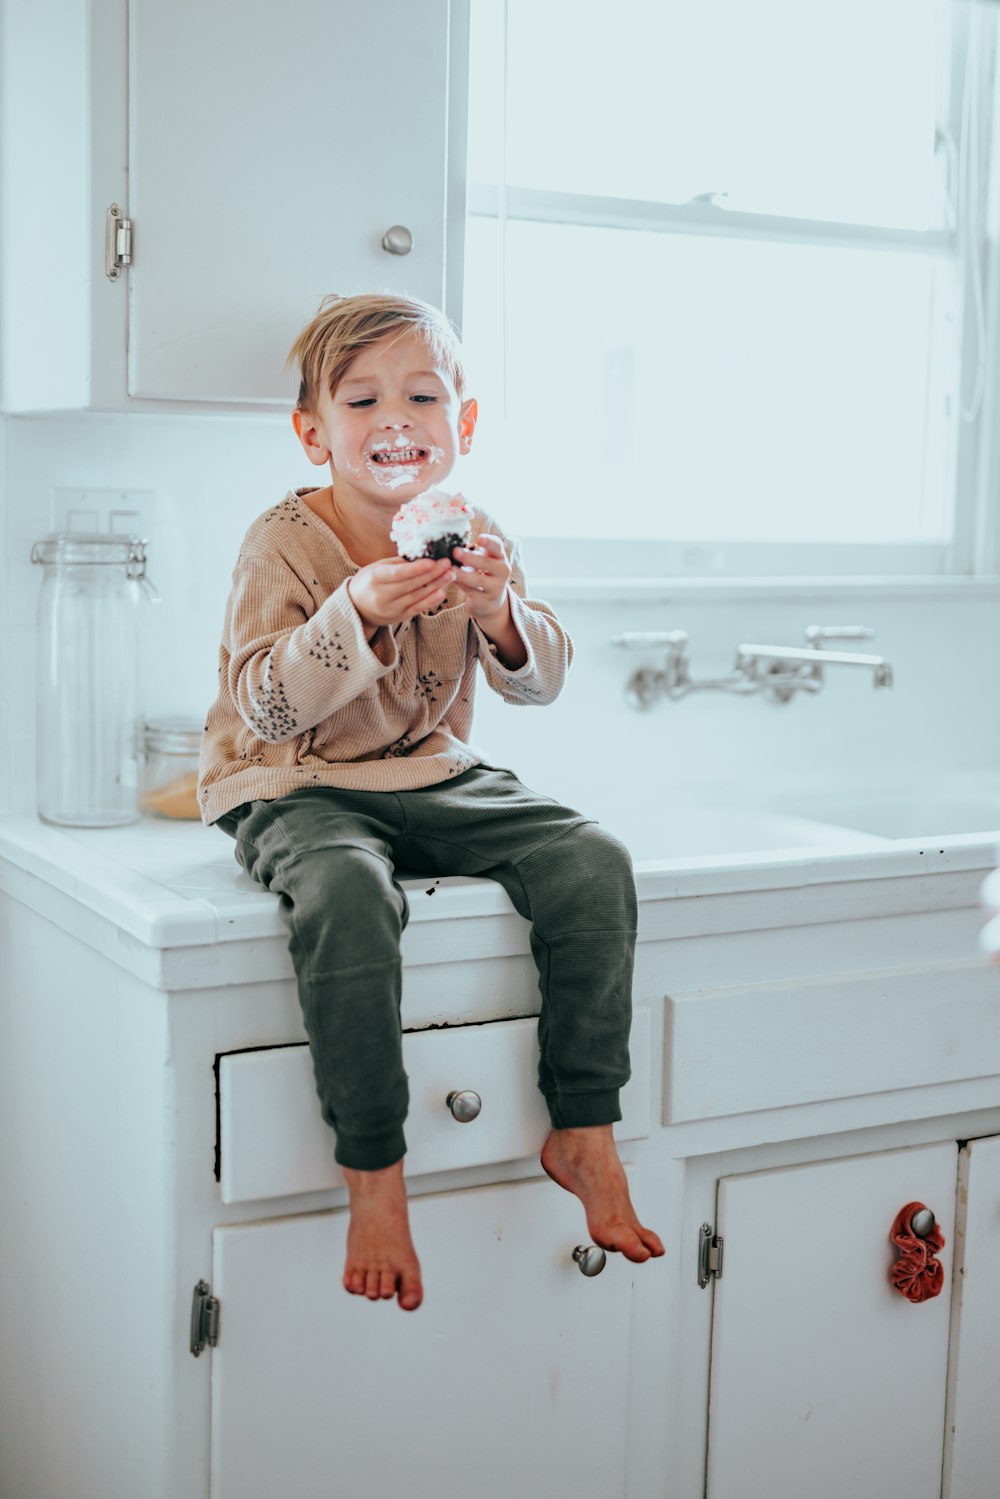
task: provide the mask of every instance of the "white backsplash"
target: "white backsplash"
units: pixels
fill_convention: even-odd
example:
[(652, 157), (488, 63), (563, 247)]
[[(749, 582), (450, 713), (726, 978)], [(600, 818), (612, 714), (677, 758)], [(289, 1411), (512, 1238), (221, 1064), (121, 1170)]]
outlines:
[[(590, 793), (609, 777), (623, 777), (659, 805), (745, 791), (746, 797), (817, 781), (930, 780), (961, 772), (1000, 771), (1000, 705), (998, 651), (1000, 601), (993, 599), (868, 599), (853, 605), (833, 597), (806, 602), (696, 599), (683, 604), (564, 602), (557, 606), (576, 643), (576, 661), (561, 699), (547, 709), (511, 709), (481, 686), (474, 738), (492, 762), (513, 767), (530, 785), (586, 807)], [(249, 521), (293, 486), (322, 482), (323, 472), (307, 464), (286, 418), (240, 416), (90, 415), (0, 419), (0, 462), (5, 481), (0, 527), (4, 559), (5, 669), (0, 680), (0, 809), (26, 811), (34, 806), (34, 616), (40, 576), (29, 560), (31, 543), (50, 529), (55, 489), (149, 490), (153, 492), (148, 570), (163, 598), (146, 613), (147, 712), (203, 714), (215, 693), (218, 642), (233, 561)], [(823, 693), (779, 705), (707, 692), (637, 713), (623, 699), (625, 677), (643, 658), (611, 646), (610, 637), (624, 630), (687, 630), (693, 676), (718, 676), (729, 670), (740, 639), (803, 645), (803, 629), (809, 624), (863, 623), (876, 628), (876, 642), (859, 648), (886, 655), (896, 671), (894, 689), (875, 691), (868, 672), (830, 669)], [(531, 581), (531, 538), (524, 538), (525, 559)]]

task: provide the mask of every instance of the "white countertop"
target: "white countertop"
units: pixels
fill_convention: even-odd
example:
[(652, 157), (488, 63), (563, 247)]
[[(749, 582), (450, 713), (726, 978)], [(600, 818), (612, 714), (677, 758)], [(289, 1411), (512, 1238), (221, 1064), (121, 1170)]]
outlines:
[[(254, 884), (235, 862), (233, 842), (222, 832), (193, 823), (148, 818), (123, 828), (97, 829), (54, 828), (26, 815), (0, 818), (0, 887), (49, 915), (46, 891), (62, 895), (149, 949), (167, 949), (285, 937), (277, 899)], [(831, 847), (812, 845), (636, 863), (640, 903), (796, 889), (953, 874), (970, 875), (973, 889), (998, 861), (994, 834), (964, 834), (935, 839), (889, 839), (837, 830)], [(488, 879), (423, 877), (402, 880), (410, 903), (410, 923), (515, 915), (503, 887)], [(936, 899), (928, 894), (926, 909), (934, 909)]]

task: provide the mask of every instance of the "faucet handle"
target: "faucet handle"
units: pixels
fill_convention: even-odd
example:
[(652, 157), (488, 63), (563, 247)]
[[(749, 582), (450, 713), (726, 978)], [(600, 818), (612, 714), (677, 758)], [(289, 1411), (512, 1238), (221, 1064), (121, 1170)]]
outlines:
[(856, 625), (843, 625), (827, 626), (811, 625), (804, 630), (807, 643), (815, 649), (820, 651), (824, 642), (831, 641), (869, 640), (874, 638), (875, 632), (873, 628)]

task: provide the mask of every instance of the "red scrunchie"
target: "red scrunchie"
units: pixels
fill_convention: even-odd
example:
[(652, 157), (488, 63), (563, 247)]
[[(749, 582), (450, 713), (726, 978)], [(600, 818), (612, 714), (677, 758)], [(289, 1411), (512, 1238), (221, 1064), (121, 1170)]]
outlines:
[(921, 1202), (911, 1202), (901, 1209), (894, 1222), (889, 1238), (899, 1251), (899, 1256), (892, 1268), (890, 1277), (894, 1288), (910, 1302), (919, 1303), (939, 1295), (944, 1286), (944, 1268), (935, 1256), (944, 1246), (946, 1241), (937, 1223), (925, 1238), (918, 1237), (912, 1230), (911, 1221), (916, 1212), (927, 1209)]

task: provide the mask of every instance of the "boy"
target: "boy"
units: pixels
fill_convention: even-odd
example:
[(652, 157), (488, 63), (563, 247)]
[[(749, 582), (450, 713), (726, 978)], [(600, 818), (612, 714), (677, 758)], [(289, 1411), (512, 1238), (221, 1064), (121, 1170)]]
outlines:
[(658, 1236), (638, 1223), (612, 1136), (620, 1088), (629, 1076), (627, 1044), (637, 903), (628, 853), (592, 821), (524, 788), (509, 771), (491, 768), (468, 742), (477, 662), (491, 687), (512, 704), (545, 704), (561, 691), (572, 644), (547, 605), (527, 599), (516, 550), (488, 517), (476, 509), (470, 546), (445, 559), (408, 561), (394, 556), (389, 531), (397, 507), (444, 480), (472, 442), (478, 407), (466, 397), (458, 340), (440, 313), (423, 303), (386, 294), (327, 299), (292, 348), (303, 378), (292, 424), (311, 463), (330, 467), (330, 485), (291, 493), (250, 527), (234, 570), (220, 655), (220, 692), (206, 723), (199, 792), (204, 820), (235, 837), (237, 860), (255, 880), (280, 896), (324, 1118), (331, 1126), (351, 1198), (344, 1289), (414, 1310), (422, 1300), (420, 1269), (409, 1231), (403, 1164), (407, 1084), (400, 1051), (400, 936), (409, 912), (394, 866), (421, 873), (483, 875), (501, 882), (518, 911), (530, 918), (541, 991), (539, 1082), (553, 1123), (540, 1159), (548, 1175), (583, 1201), (593, 1241), (639, 1262), (664, 1252)]

